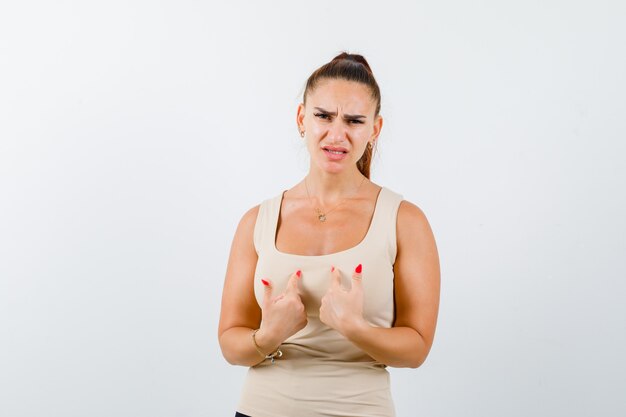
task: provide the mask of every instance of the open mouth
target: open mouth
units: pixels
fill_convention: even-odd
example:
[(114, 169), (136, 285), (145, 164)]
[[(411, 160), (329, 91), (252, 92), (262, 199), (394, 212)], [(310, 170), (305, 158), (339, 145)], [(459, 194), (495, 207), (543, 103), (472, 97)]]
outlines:
[(339, 155), (346, 154), (347, 152), (347, 151), (340, 149), (334, 149), (326, 147), (324, 147), (323, 150), (331, 154)]
[(343, 160), (348, 152), (347, 150), (341, 148), (337, 148), (323, 147), (322, 149), (329, 160), (334, 161), (338, 161)]

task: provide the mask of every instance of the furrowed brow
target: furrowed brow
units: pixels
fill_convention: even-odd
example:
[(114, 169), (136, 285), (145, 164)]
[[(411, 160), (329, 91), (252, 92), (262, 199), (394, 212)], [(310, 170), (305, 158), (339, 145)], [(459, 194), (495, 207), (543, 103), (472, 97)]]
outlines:
[[(314, 107), (314, 109), (318, 111), (328, 115), (333, 116), (333, 117), (337, 115), (337, 112), (331, 112), (324, 109), (320, 107)], [(359, 119), (366, 118), (366, 116), (364, 115), (360, 115), (356, 114), (354, 115), (346, 114), (345, 113), (344, 118), (349, 119)]]

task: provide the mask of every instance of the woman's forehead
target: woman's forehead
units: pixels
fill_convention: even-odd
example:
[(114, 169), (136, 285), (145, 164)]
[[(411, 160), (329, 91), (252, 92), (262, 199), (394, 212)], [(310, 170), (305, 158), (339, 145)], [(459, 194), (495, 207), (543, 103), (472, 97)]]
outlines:
[(307, 96), (307, 107), (320, 107), (330, 111), (336, 111), (338, 108), (346, 112), (351, 113), (357, 110), (361, 112), (368, 112), (376, 104), (368, 86), (358, 82), (339, 79), (328, 79), (326, 80), (321, 80)]

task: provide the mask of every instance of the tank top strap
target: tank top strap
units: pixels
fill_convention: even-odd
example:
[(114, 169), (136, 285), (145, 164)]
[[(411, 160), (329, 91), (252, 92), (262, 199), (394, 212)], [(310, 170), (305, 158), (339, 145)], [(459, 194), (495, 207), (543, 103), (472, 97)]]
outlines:
[(254, 244), (257, 254), (268, 251), (273, 249), (275, 244), (275, 239), (276, 227), (278, 220), (282, 198), (284, 191), (276, 196), (265, 200), (260, 204), (254, 230), (253, 239)]
[(385, 245), (388, 255), (389, 260), (392, 265), (395, 261), (397, 250), (396, 229), (398, 208), (403, 199), (402, 195), (395, 192), (384, 186), (383, 186), (377, 201), (374, 216), (371, 226), (372, 230), (370, 230), (371, 236), (368, 237), (373, 241)]

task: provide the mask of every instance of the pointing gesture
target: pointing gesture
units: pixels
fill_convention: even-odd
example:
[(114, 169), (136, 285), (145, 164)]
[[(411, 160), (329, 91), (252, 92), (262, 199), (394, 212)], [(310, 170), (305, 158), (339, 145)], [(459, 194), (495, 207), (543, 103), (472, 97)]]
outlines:
[(273, 348), (281, 344), (288, 338), (306, 326), (307, 322), (306, 312), (299, 293), (299, 282), (301, 278), (301, 272), (299, 270), (292, 274), (283, 293), (273, 297), (273, 286), (269, 280), (263, 279), (262, 282), (265, 288), (261, 309), (262, 309), (262, 320), (260, 328), (257, 334), (257, 342), (262, 348), (266, 348), (268, 354)]
[(351, 289), (344, 288), (341, 284), (341, 275), (339, 270), (333, 267), (331, 271), (331, 284), (327, 292), (321, 300), (320, 315), (320, 320), (325, 324), (345, 335), (347, 330), (363, 320), (363, 302), (362, 273), (362, 267), (360, 263), (352, 274), (352, 285)]

